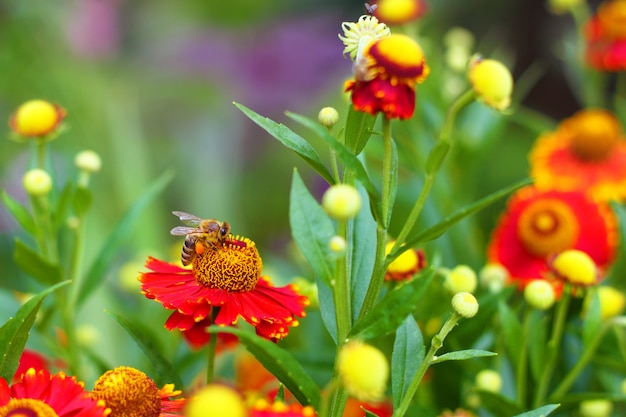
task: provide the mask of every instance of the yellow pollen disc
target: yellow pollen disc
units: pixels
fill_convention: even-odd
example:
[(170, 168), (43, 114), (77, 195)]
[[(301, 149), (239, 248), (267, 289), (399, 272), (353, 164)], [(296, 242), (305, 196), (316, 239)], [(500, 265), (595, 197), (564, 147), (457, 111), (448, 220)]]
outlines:
[(5, 405), (0, 408), (0, 416), (5, 417), (58, 417), (58, 416), (54, 409), (47, 404), (40, 400), (28, 398), (23, 398), (19, 399), (12, 399)]
[(95, 382), (92, 397), (105, 401), (107, 407), (112, 410), (111, 416), (122, 417), (158, 417), (161, 413), (161, 398), (159, 390), (154, 381), (144, 373), (134, 368), (122, 366), (106, 372)]
[(599, 110), (584, 110), (579, 112), (570, 118), (563, 121), (560, 128), (567, 136), (571, 138), (571, 146), (574, 153), (580, 158), (584, 160), (596, 161), (601, 160), (607, 157), (618, 143), (621, 136), (621, 129), (620, 124), (616, 117), (611, 113), (607, 111), (598, 109)]
[(197, 255), (193, 262), (193, 270), (196, 280), (203, 285), (212, 288), (217, 288), (233, 292), (246, 292), (254, 289), (258, 281), (262, 267), (262, 260), (254, 242), (249, 239), (239, 237), (216, 249), (208, 247), (201, 255)]
[(374, 60), (375, 66), (381, 68), (392, 77), (396, 77), (408, 79), (415, 79), (416, 82), (422, 82), (428, 73), (428, 68), (426, 64), (424, 54), (420, 46), (409, 36), (398, 34), (393, 34), (388, 37), (379, 40), (371, 45), (367, 52)]
[(376, 13), (384, 22), (407, 22), (415, 18), (420, 11), (420, 4), (418, 0), (382, 0), (377, 3), (378, 7)]
[(539, 257), (545, 257), (552, 253), (559, 252), (573, 246), (578, 236), (578, 221), (569, 206), (558, 200), (547, 199), (537, 201), (529, 205), (520, 216), (517, 230), (518, 236), (526, 250), (533, 255)]
[(615, 0), (613, 1), (606, 1), (602, 3), (598, 9), (598, 18), (601, 24), (605, 29), (609, 37), (616, 38), (626, 38), (626, 0)]

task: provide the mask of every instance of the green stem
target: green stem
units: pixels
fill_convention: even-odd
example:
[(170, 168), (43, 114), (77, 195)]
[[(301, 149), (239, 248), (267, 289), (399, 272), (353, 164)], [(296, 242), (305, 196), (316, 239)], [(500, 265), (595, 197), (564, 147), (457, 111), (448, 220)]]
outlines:
[(529, 331), (531, 310), (527, 309), (524, 314), (523, 327), (523, 334), (522, 338), (523, 344), (520, 355), (519, 361), (516, 368), (516, 392), (518, 404), (525, 410), (527, 401), (527, 377), (528, 355), (528, 347), (527, 343)]
[(40, 169), (45, 170), (46, 164), (46, 142), (40, 139), (36, 141), (37, 151), (36, 168)]
[[(336, 265), (335, 273), (334, 292), (333, 290), (337, 328), (337, 337), (338, 349), (344, 344), (351, 327), (351, 302), (350, 289), (349, 262), (346, 261), (352, 248), (348, 247), (345, 254), (338, 259)], [(348, 238), (348, 221), (340, 221), (338, 225), (338, 234), (347, 241), (345, 242), (351, 242)]]
[(395, 174), (392, 172), (393, 166), (393, 141), (391, 133), (391, 122), (387, 117), (383, 118), (382, 127), (383, 128), (382, 137), (384, 149), (382, 173), (382, 184), (381, 209), (383, 218), (382, 220), (384, 229), (388, 230), (393, 205), (392, 196), (392, 188), (396, 185), (392, 183)]
[(453, 314), (443, 326), (439, 333), (432, 338), (430, 348), (420, 365), (417, 371), (408, 387), (406, 392), (399, 405), (393, 412), (392, 417), (401, 417), (405, 415), (420, 384), (423, 377), (435, 358), (436, 352), (441, 348), (446, 337), (458, 323), (461, 317), (458, 313), (454, 312)]
[(568, 308), (571, 297), (572, 287), (565, 283), (561, 299), (559, 302), (555, 316), (550, 339), (547, 346), (547, 360), (540, 378), (538, 384), (533, 405), (534, 409), (544, 404), (549, 386), (550, 381), (558, 359), (558, 354), (563, 333)]
[[(209, 384), (212, 382), (214, 376), (215, 370), (215, 363), (216, 349), (218, 337), (219, 333), (213, 333), (210, 337), (208, 346), (207, 359), (207, 364), (206, 383)], [(215, 308), (211, 308), (211, 321), (212, 323), (216, 313)]]

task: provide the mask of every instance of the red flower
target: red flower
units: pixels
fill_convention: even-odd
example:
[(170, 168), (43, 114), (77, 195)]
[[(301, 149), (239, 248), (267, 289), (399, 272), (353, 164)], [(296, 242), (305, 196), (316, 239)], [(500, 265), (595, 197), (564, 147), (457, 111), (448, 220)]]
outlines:
[(84, 389), (84, 383), (76, 381), (76, 377), (68, 377), (62, 372), (52, 376), (47, 370), (36, 371), (32, 368), (25, 372), (21, 381), (10, 386), (5, 380), (0, 378), (0, 416), (6, 417), (13, 416), (20, 417), (24, 416), (55, 415), (59, 417), (103, 417), (108, 415), (110, 410), (106, 408), (104, 402), (93, 398)]
[(303, 406), (299, 404), (289, 404), (279, 401), (271, 403), (264, 399), (260, 399), (255, 402), (250, 411), (250, 417), (315, 417), (316, 414), (312, 406)]
[(501, 264), (508, 269), (511, 280), (523, 287), (531, 280), (545, 277), (549, 270), (548, 261), (551, 256), (567, 249), (578, 249), (588, 254), (601, 269), (607, 268), (614, 258), (617, 245), (618, 234), (616, 217), (608, 205), (596, 202), (582, 192), (563, 192), (555, 190), (541, 191), (533, 187), (525, 187), (514, 194), (509, 200), (506, 211), (501, 217), (494, 231), (487, 250), (488, 261)]
[(208, 248), (194, 257), (192, 270), (152, 258), (148, 259), (146, 266), (151, 272), (142, 273), (139, 278), (143, 292), (146, 297), (161, 302), (165, 308), (174, 310), (164, 326), (170, 330), (176, 328), (184, 333), (189, 332), (187, 340), (194, 346), (198, 346), (208, 341), (207, 334), (203, 335), (204, 329), (211, 324), (226, 326), (235, 325), (240, 317), (256, 328), (257, 334), (265, 338), (276, 341), (288, 335), (289, 327), (298, 325), (297, 317), (305, 317), (304, 306), (308, 305), (308, 299), (298, 294), (296, 286), (273, 287), (268, 278), (260, 276), (262, 262), (254, 243), (247, 238), (232, 239), (217, 249)]
[(598, 9), (596, 15), (594, 15), (585, 27), (585, 34), (587, 42), (586, 53), (586, 59), (589, 65), (594, 68), (601, 71), (621, 71), (626, 70), (626, 0), (612, 0), (603, 2)]

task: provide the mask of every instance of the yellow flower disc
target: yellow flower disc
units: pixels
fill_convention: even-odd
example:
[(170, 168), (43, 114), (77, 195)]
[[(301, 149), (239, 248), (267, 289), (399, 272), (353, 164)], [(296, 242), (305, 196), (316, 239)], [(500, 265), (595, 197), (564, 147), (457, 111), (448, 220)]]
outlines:
[(571, 138), (571, 145), (572, 149), (577, 156), (584, 160), (598, 161), (607, 157), (618, 143), (621, 136), (621, 127), (619, 121), (610, 111), (598, 109), (580, 111), (570, 118), (563, 121), (560, 128), (565, 134)]
[(161, 413), (161, 397), (157, 386), (154, 381), (144, 373), (136, 369), (129, 367), (123, 366), (108, 371), (104, 374), (95, 382), (91, 397), (104, 400), (107, 407), (112, 410), (111, 415), (117, 417), (158, 417)]
[(60, 117), (58, 110), (53, 104), (43, 100), (31, 100), (21, 105), (17, 110), (14, 116), (13, 125), (16, 132), (23, 136), (29, 137), (36, 136), (42, 136), (48, 134), (55, 128), (59, 121)]
[(570, 248), (575, 243), (579, 233), (578, 222), (570, 207), (561, 201), (552, 199), (537, 200), (525, 208), (519, 219), (517, 233), (523, 245), (528, 252), (537, 257), (545, 257), (552, 253), (558, 252)]
[(551, 265), (553, 270), (558, 277), (573, 284), (584, 285), (589, 285), (593, 284), (597, 281), (598, 275), (597, 267), (594, 261), (583, 251), (573, 250), (567, 250), (561, 253), (554, 258)]
[(419, 0), (379, 0), (377, 4), (376, 15), (383, 21), (390, 24), (399, 24), (408, 22), (415, 19), (421, 15), (421, 5)]
[(426, 64), (424, 53), (418, 43), (409, 36), (398, 34), (393, 34), (388, 37), (379, 40), (371, 45), (366, 53), (374, 59), (375, 67), (382, 73), (386, 73), (391, 77), (395, 77), (407, 79), (414, 79), (415, 82), (420, 82), (424, 80), (428, 74), (429, 70)]
[(254, 242), (246, 238), (239, 238), (227, 242), (222, 246), (215, 248), (207, 244), (203, 252), (195, 257), (193, 263), (193, 269), (196, 280), (203, 285), (212, 288), (217, 288), (234, 292), (246, 292), (254, 289), (258, 281), (262, 268), (262, 260)]
[(232, 417), (246, 417), (248, 414), (243, 400), (237, 392), (227, 386), (216, 384), (211, 384), (200, 389), (191, 397), (187, 401), (184, 411), (184, 415), (188, 417), (221, 417), (225, 416)]
[(608, 37), (619, 39), (626, 38), (626, 0), (615, 0), (611, 1), (605, 1), (599, 6), (597, 14), (600, 23), (607, 33)]
[[(387, 269), (388, 273), (403, 273), (407, 272), (416, 271), (419, 269), (419, 259), (417, 254), (415, 250), (410, 249), (403, 252), (390, 263)], [(387, 255), (396, 243), (393, 241), (387, 243), (385, 251)]]
[(389, 375), (389, 365), (386, 357), (381, 351), (374, 347), (359, 341), (351, 341), (342, 347), (338, 359), (338, 371), (344, 386), (351, 396), (363, 401), (375, 401), (379, 400), (383, 397)]
[(0, 416), (23, 417), (58, 417), (58, 416), (54, 409), (42, 401), (37, 399), (25, 398), (18, 399), (12, 399), (5, 405), (0, 408)]
[(489, 106), (497, 110), (504, 110), (510, 105), (513, 86), (513, 79), (511, 74), (507, 67), (500, 62), (492, 59), (483, 59), (479, 57), (475, 57), (470, 64), (468, 76), (474, 90), (479, 97)]

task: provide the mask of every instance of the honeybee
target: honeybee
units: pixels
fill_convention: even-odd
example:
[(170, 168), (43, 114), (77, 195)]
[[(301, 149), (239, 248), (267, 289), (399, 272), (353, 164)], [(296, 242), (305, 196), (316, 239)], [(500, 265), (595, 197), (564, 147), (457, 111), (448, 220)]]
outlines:
[(181, 254), (181, 262), (186, 266), (193, 262), (196, 255), (202, 253), (205, 247), (204, 242), (215, 250), (225, 242), (230, 232), (230, 226), (227, 222), (223, 222), (213, 219), (202, 219), (194, 215), (188, 213), (177, 211), (171, 212), (179, 218), (185, 226), (177, 226), (170, 230), (171, 235), (180, 236), (185, 236)]

